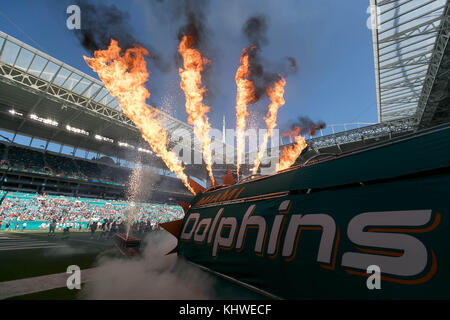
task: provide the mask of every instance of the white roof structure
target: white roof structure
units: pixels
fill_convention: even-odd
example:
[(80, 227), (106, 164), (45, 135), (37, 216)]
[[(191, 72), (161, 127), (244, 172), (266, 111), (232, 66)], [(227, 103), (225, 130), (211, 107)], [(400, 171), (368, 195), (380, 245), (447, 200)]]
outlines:
[[(388, 140), (414, 131), (450, 122), (450, 46), (448, 46), (450, 35), (450, 0), (370, 0), (372, 33), (378, 113), (378, 123), (358, 128), (346, 129), (341, 132), (309, 138), (306, 143), (317, 154), (335, 154), (359, 148), (370, 144)], [(270, 149), (271, 154), (279, 152), (279, 147)]]
[(448, 40), (449, 29), (448, 0), (371, 0), (372, 25), (378, 112), (378, 121), (382, 122), (409, 117), (415, 117), (419, 122), (426, 105), (429, 92), (434, 83), (434, 79), (442, 59)]

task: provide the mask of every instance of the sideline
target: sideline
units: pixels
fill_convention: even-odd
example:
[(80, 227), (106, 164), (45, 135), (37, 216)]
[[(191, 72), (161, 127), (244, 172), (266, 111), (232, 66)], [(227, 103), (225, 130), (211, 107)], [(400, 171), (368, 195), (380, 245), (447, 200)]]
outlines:
[[(44, 291), (66, 287), (67, 280), (71, 274), (63, 272), (65, 273), (53, 274), (29, 278), (0, 282), (0, 300)], [(86, 269), (81, 270), (81, 284), (89, 281), (93, 281), (96, 274), (97, 268)]]
[[(99, 245), (104, 247), (108, 247), (112, 246), (112, 242), (108, 243), (103, 240), (103, 241), (92, 239), (87, 240), (83, 239), (78, 239), (74, 237), (70, 237), (66, 239), (62, 239), (61, 237), (56, 238), (54, 237), (49, 237), (46, 235), (48, 234), (43, 232), (42, 234), (37, 232), (23, 233), (21, 232), (11, 231), (11, 233), (15, 233), (18, 237), (15, 238), (19, 238), (24, 235), (25, 236), (29, 236), (29, 238), (33, 238), (46, 239), (50, 242), (53, 243), (57, 243), (61, 241), (67, 242), (71, 241), (88, 243), (92, 245), (98, 246)], [(62, 235), (62, 232), (59, 233)], [(75, 235), (78, 233), (74, 233)], [(112, 239), (108, 239), (106, 240), (110, 240)]]

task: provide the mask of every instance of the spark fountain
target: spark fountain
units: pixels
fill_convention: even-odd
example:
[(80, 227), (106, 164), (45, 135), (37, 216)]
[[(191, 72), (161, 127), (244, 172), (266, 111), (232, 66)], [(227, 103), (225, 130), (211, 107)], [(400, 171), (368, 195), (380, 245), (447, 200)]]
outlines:
[(141, 165), (141, 161), (140, 156), (136, 162), (136, 166), (133, 168), (132, 173), (129, 178), (128, 184), (127, 195), (127, 201), (131, 204), (130, 209), (125, 212), (126, 220), (126, 233), (117, 233), (115, 236), (114, 241), (118, 250), (124, 255), (134, 255), (138, 253), (141, 241), (139, 238), (130, 237), (130, 231), (132, 223), (134, 222), (139, 215), (141, 210), (141, 206), (139, 200), (139, 195), (141, 188), (142, 170)]
[(128, 239), (130, 233), (131, 225), (136, 218), (138, 217), (140, 213), (141, 205), (138, 200), (138, 193), (140, 189), (140, 182), (142, 175), (141, 160), (140, 162), (140, 158), (136, 163), (136, 165), (133, 169), (128, 182), (127, 197), (127, 201), (131, 204), (130, 209), (126, 211), (125, 215), (126, 215), (126, 236)]

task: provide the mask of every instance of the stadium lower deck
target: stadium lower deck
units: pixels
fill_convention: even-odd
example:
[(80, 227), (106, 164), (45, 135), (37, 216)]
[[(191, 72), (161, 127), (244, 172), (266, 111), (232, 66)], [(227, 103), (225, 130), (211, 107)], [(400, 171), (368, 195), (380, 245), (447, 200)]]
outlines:
[(145, 223), (154, 226), (158, 224), (174, 220), (179, 219), (184, 215), (181, 207), (172, 205), (151, 203), (136, 203), (123, 200), (110, 200), (48, 195), (43, 195), (19, 192), (2, 192), (1, 197), (5, 196), (0, 209), (0, 230), (6, 228), (9, 222), (9, 230), (23, 229), (25, 223), (25, 229), (44, 229), (48, 228), (48, 224), (55, 218), (58, 230), (67, 227), (78, 229), (86, 228), (88, 223), (96, 221), (102, 222), (105, 218), (120, 224), (126, 219), (126, 215), (132, 213), (134, 219), (133, 223)]

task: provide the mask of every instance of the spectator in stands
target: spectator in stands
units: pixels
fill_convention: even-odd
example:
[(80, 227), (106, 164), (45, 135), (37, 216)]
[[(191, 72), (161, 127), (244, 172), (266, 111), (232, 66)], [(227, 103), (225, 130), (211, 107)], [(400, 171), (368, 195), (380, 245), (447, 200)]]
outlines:
[[(62, 228), (69, 226), (74, 227), (77, 223), (81, 226), (89, 222), (87, 229), (89, 230), (94, 220), (99, 220), (107, 219), (111, 222), (111, 226), (116, 222), (117, 231), (122, 232), (126, 232), (125, 220), (127, 222), (130, 209), (132, 206), (129, 202), (117, 200), (111, 200), (107, 201), (98, 199), (89, 199), (83, 198), (77, 199), (73, 197), (60, 196), (40, 195), (15, 192), (10, 192), (6, 197), (0, 207), (0, 216), (3, 217), (4, 223), (9, 222), (13, 222), (20, 224), (17, 229), (26, 221), (28, 229), (32, 228), (34, 224), (30, 224), (29, 221), (42, 221), (38, 225), (49, 225), (52, 220), (55, 228), (49, 229), (49, 235), (53, 235), (56, 230), (56, 222)], [(133, 210), (133, 218), (130, 222), (132, 226), (131, 231), (140, 231), (145, 232), (146, 228), (146, 223), (151, 226), (170, 221), (176, 220), (182, 218), (184, 213), (181, 207), (150, 203), (139, 204), (138, 209)]]

